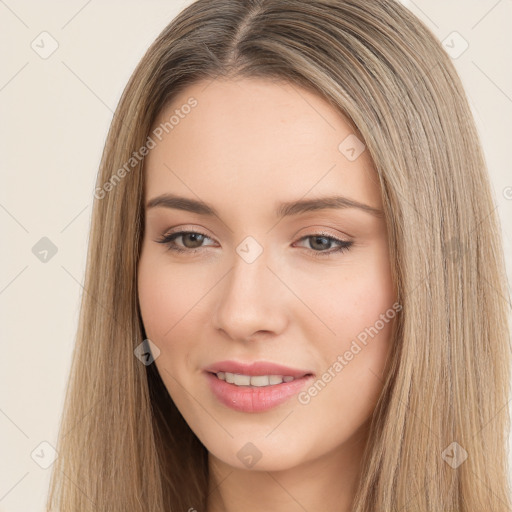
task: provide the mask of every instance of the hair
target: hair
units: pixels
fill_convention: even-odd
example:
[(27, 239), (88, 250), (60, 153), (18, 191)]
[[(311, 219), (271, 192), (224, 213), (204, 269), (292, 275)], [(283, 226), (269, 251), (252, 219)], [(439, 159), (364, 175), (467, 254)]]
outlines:
[[(110, 127), (99, 170), (93, 210), (79, 323), (46, 510), (153, 511), (205, 510), (209, 490), (208, 453), (177, 410), (154, 365), (141, 365), (133, 350), (146, 338), (138, 304), (137, 270), (144, 225), (144, 153), (156, 116), (186, 87), (201, 80), (255, 78), (282, 81), (313, 91), (345, 116), (370, 153), (380, 182), (394, 283), (402, 310), (395, 320), (389, 368), (372, 418), (353, 512), (502, 511), (511, 510), (506, 447), (509, 430), (510, 338), (508, 323), (508, 295), (500, 229), (483, 154), (470, 108), (455, 67), (434, 35), (412, 14), (395, 0), (198, 0), (184, 9), (160, 34), (137, 66), (122, 95)], [(451, 454), (467, 452), (467, 459), (455, 469), (445, 461), (448, 446)], [(129, 162), (129, 177), (118, 171)]]

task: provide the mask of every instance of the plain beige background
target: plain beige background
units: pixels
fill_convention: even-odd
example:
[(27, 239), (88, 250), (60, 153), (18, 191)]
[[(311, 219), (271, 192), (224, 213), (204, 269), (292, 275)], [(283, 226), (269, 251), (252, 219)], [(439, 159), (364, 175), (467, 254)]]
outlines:
[[(0, 280), (1, 341), (0, 376), (0, 512), (43, 511), (52, 461), (51, 446), (56, 440), (75, 334), (82, 286), (95, 178), (108, 127), (125, 84), (146, 49), (168, 22), (190, 1), (111, 1), (87, 0), (32, 2), (24, 0), (0, 0), (0, 43), (3, 50), (0, 71), (1, 166), (0, 213), (3, 247)], [(512, 118), (512, 77), (509, 54), (512, 48), (512, 0), (403, 1), (404, 5), (425, 22), (441, 41), (445, 41), (465, 86), (475, 116), (490, 171), (495, 200), (502, 222), (509, 280), (512, 272), (512, 175), (510, 157)]]

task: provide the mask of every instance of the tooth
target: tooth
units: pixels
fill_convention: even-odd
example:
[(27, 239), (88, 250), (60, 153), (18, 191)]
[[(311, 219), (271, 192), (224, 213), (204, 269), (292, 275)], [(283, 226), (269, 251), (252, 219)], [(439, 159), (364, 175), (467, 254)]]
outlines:
[(219, 372), (216, 374), (219, 379), (238, 386), (246, 386), (263, 387), (271, 385), (277, 385), (284, 382), (287, 383), (293, 381), (294, 377), (290, 376), (272, 375), (251, 376), (240, 374), (236, 374), (228, 372)]
[(251, 383), (251, 377), (246, 375), (235, 374), (234, 377), (234, 384), (240, 386), (244, 385), (249, 386)]
[(283, 378), (281, 376), (277, 375), (270, 375), (269, 378), (269, 384), (272, 385), (279, 384), (283, 382)]
[(265, 375), (263, 376), (252, 376), (250, 379), (250, 383), (252, 386), (256, 386), (260, 387), (261, 386), (265, 386), (269, 385), (269, 377)]

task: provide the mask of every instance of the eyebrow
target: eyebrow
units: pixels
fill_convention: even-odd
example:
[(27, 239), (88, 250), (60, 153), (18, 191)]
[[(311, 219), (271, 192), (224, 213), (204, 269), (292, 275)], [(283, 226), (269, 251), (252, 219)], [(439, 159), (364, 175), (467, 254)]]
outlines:
[[(356, 208), (380, 218), (383, 216), (382, 210), (376, 208), (343, 196), (329, 196), (313, 199), (306, 199), (280, 203), (277, 207), (275, 213), (278, 218), (297, 215), (313, 211), (327, 209), (337, 209)], [(202, 201), (183, 197), (172, 194), (166, 193), (153, 198), (147, 202), (146, 209), (161, 207), (183, 210), (202, 215), (219, 217), (218, 213), (214, 207)]]

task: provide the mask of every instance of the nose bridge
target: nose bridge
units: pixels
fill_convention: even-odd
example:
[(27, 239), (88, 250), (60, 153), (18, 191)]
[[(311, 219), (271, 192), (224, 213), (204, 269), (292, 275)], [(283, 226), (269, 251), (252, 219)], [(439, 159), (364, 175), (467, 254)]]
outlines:
[(262, 250), (259, 255), (254, 252), (255, 248), (250, 239), (246, 245), (243, 241), (237, 248), (237, 253), (233, 259), (233, 267), (226, 277), (219, 296), (214, 317), (215, 326), (225, 331), (231, 338), (240, 340), (247, 339), (258, 331), (271, 331), (276, 332), (283, 328), (285, 321), (284, 307), (280, 307), (279, 302), (283, 300), (283, 295), (278, 291), (279, 282), (267, 266), (269, 264), (267, 251)]
[(271, 273), (268, 268), (269, 260), (268, 255), (268, 251), (261, 250), (260, 254), (256, 253), (253, 247), (251, 247), (250, 242), (243, 242), (236, 249), (237, 254), (233, 261), (233, 267), (229, 281), (233, 292), (241, 292), (245, 297), (260, 292), (266, 288), (268, 277)]

